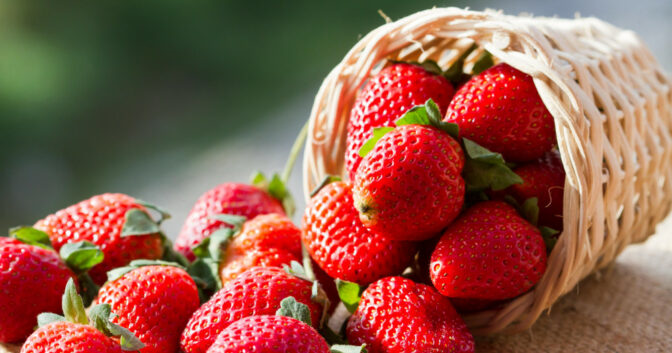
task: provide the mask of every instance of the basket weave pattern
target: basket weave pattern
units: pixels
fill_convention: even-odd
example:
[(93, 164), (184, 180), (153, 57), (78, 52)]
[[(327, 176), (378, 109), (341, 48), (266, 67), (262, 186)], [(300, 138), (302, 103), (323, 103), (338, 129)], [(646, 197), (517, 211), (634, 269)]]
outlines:
[(564, 231), (548, 259), (548, 270), (533, 290), (511, 301), (501, 308), (469, 315), (464, 318), (475, 333), (515, 332), (529, 328), (544, 310), (548, 309), (559, 297), (573, 289), (581, 279), (610, 263), (627, 245), (645, 240), (669, 211), (672, 202), (672, 82), (640, 39), (632, 32), (619, 29), (594, 18), (561, 19), (507, 16), (495, 11), (476, 12), (452, 8), (440, 8), (423, 11), (377, 28), (359, 41), (325, 79), (316, 97), (311, 114), (304, 164), (304, 191), (306, 196), (327, 175), (343, 175), (347, 121), (359, 87), (389, 59), (411, 61), (436, 60), (444, 70), (474, 42), (491, 53), (500, 62), (504, 62), (532, 76), (539, 93), (555, 121), (558, 144), (566, 174), (564, 194)]

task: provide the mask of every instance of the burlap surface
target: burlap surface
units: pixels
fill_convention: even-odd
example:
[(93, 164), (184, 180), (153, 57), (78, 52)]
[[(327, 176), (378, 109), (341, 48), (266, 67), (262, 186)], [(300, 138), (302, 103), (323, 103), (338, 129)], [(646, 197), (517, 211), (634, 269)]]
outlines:
[[(625, 250), (609, 268), (581, 282), (577, 289), (564, 297), (553, 306), (550, 313), (541, 317), (529, 331), (514, 335), (501, 335), (477, 338), (477, 352), (487, 353), (568, 352), (598, 352), (621, 353), (672, 352), (672, 216), (658, 226), (657, 233), (645, 243), (631, 246)], [(7, 350), (0, 347), (0, 353), (19, 352), (20, 348), (15, 346)]]

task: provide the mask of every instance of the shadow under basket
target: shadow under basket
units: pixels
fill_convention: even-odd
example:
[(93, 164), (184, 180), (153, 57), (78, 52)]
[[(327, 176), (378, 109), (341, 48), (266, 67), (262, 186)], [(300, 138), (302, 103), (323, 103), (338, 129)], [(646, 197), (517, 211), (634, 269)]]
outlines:
[(558, 144), (566, 174), (564, 193), (563, 233), (549, 256), (546, 273), (533, 289), (498, 308), (466, 315), (465, 320), (475, 334), (522, 331), (532, 326), (536, 319), (560, 297), (574, 288), (580, 280), (610, 263), (627, 245), (643, 241), (654, 232), (656, 226), (669, 212), (672, 202), (672, 82), (640, 39), (633, 32), (620, 29), (594, 18), (563, 19), (505, 15), (494, 11), (477, 12), (453, 8), (437, 8), (416, 13), (375, 29), (358, 42), (324, 80), (317, 95), (311, 112), (304, 164), (304, 192), (307, 197), (326, 175), (343, 175), (347, 122), (359, 88), (389, 60), (416, 61), (435, 60), (444, 70), (475, 42), (479, 48), (469, 56), (467, 66), (484, 50), (489, 51), (497, 62), (504, 62), (533, 77), (540, 96), (554, 118)]

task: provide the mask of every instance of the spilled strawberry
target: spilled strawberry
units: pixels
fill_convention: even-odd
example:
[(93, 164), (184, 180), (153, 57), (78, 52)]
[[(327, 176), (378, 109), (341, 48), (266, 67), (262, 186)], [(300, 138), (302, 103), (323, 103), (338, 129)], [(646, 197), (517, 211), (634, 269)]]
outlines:
[(457, 126), (440, 121), (442, 117), (436, 104), (429, 100), (425, 105), (413, 108), (396, 121), (397, 128), (379, 128), (374, 131), (374, 138), (366, 142), (360, 152), (364, 157), (356, 173), (353, 186), (353, 198), (363, 224), (372, 231), (394, 240), (424, 240), (436, 235), (454, 220), (461, 210), (464, 202), (465, 182), (461, 175), (465, 160), (460, 144), (452, 136), (457, 136)]
[(526, 162), (538, 158), (551, 149), (556, 142), (554, 120), (542, 101), (531, 77), (502, 62), (474, 77), (457, 91), (448, 108), (445, 121), (458, 124), (460, 131), (460, 136), (471, 140), (492, 151), (501, 153), (507, 162)]
[(370, 283), (381, 277), (399, 274), (409, 265), (415, 253), (415, 245), (410, 242), (392, 240), (365, 228), (360, 221), (357, 211), (353, 205), (352, 188), (350, 184), (342, 181), (336, 181), (325, 186), (314, 195), (306, 209), (303, 219), (302, 240), (312, 259), (331, 277), (364, 284)]
[(493, 300), (509, 299), (526, 292), (540, 280), (546, 268), (546, 252), (544, 242), (539, 230), (518, 215), (513, 207), (503, 201), (486, 201), (473, 205), (445, 231), (432, 254), (430, 266), (430, 278), (440, 293), (448, 297)]
[(120, 353), (124, 351), (138, 351), (144, 347), (143, 343), (128, 330), (124, 327), (111, 322), (113, 315), (109, 305), (99, 305), (92, 307), (87, 318), (82, 300), (77, 293), (74, 283), (71, 279), (66, 286), (62, 299), (64, 316), (51, 313), (43, 313), (38, 316), (39, 329), (29, 336), (21, 349), (21, 353)]
[(440, 75), (440, 68), (429, 65), (422, 66), (409, 63), (393, 63), (382, 70), (375, 76), (370, 79), (359, 94), (352, 109), (347, 129), (346, 152), (345, 159), (346, 173), (352, 181), (362, 159), (359, 152), (365, 142), (371, 138), (373, 129), (380, 127), (393, 127), (395, 121), (405, 112), (414, 106), (422, 104), (429, 99), (434, 100), (442, 113), (446, 110), (454, 93), (453, 87), (447, 79)]
[(195, 283), (186, 271), (180, 268), (178, 264), (154, 261), (136, 260), (127, 267), (118, 268), (110, 272), (108, 282), (101, 288), (96, 302), (100, 304), (108, 304), (116, 315), (111, 322), (126, 327), (145, 344), (142, 353), (176, 353), (179, 349), (179, 342), (181, 334), (192, 314), (200, 306), (198, 293)]
[(439, 294), (434, 288), (400, 277), (387, 277), (373, 283), (364, 291), (357, 308), (347, 325), (347, 337), (350, 344), (366, 344), (366, 349), (371, 353), (441, 352), (474, 352), (474, 341), (465, 324), (453, 308), (449, 299)]

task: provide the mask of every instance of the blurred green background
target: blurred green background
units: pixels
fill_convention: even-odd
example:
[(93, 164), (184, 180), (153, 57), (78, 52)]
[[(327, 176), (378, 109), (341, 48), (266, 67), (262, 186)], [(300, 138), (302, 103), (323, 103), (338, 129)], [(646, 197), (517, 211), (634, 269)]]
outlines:
[[(669, 57), (670, 46), (664, 33), (670, 33), (671, 1), (645, 0), (638, 9), (652, 14), (635, 17), (621, 8), (625, 1), (543, 3), (532, 1), (360, 1), (179, 1), (171, 0), (64, 2), (0, 0), (0, 203), (0, 227), (33, 223), (38, 218), (89, 196), (108, 191), (125, 192), (166, 204), (175, 211), (175, 221), (167, 227), (174, 233), (195, 199), (205, 190), (226, 180), (243, 180), (258, 167), (270, 171), (281, 167), (295, 133), (308, 115), (314, 94), (323, 78), (361, 36), (384, 22), (377, 12), (378, 8), (394, 19), (433, 6), (499, 7), (511, 13), (525, 11), (537, 14), (569, 16), (582, 9), (584, 15), (597, 15), (622, 26), (641, 30), (656, 54)], [(297, 198), (301, 198), (299, 165), (292, 181)]]

